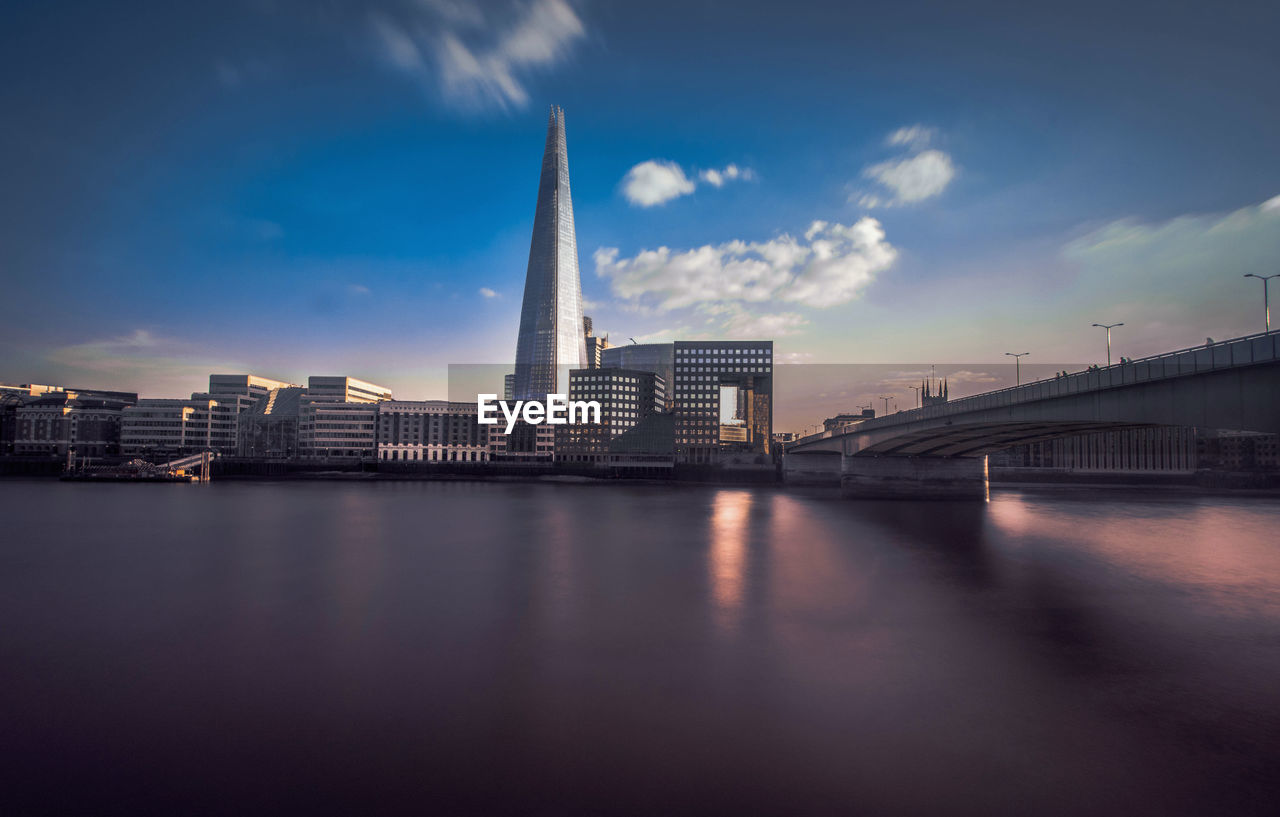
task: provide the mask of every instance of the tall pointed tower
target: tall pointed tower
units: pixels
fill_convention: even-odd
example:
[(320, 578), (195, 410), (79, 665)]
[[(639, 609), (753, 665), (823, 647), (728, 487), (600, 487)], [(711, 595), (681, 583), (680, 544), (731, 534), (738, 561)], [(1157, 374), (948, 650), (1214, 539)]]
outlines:
[(566, 391), (557, 387), (557, 374), (569, 368), (586, 368), (587, 360), (583, 330), (582, 302), (573, 210), (570, 189), (563, 109), (552, 107), (542, 164), (516, 351), (515, 399), (542, 399), (546, 394)]

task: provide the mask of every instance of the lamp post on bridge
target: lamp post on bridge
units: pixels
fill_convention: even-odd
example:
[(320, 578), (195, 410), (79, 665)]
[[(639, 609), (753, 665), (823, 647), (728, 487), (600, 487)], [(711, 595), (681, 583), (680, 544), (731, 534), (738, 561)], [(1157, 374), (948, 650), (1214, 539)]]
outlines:
[(1243, 276), (1247, 278), (1255, 278), (1263, 281), (1264, 291), (1265, 331), (1270, 333), (1269, 297), (1268, 288), (1269, 280), (1275, 278), (1280, 277), (1280, 273), (1264, 276), (1250, 273)]
[(1020, 358), (1029, 354), (1029, 352), (1017, 353), (1013, 353), (1005, 352), (1006, 356), (1015, 356), (1015, 363), (1016, 385), (1020, 385)]
[(888, 405), (890, 399), (892, 399), (892, 396), (880, 396), (879, 400), (880, 399), (884, 400), (885, 404), (884, 412), (886, 416), (889, 414)]
[(1104, 328), (1106, 330), (1107, 344), (1107, 366), (1111, 367), (1111, 329), (1124, 325), (1123, 323), (1119, 323), (1107, 325), (1098, 323), (1093, 323), (1094, 327)]
[(917, 408), (921, 408), (921, 401), (920, 397), (922, 388), (923, 387), (909, 386), (907, 387), (915, 391), (915, 395), (917, 398)]

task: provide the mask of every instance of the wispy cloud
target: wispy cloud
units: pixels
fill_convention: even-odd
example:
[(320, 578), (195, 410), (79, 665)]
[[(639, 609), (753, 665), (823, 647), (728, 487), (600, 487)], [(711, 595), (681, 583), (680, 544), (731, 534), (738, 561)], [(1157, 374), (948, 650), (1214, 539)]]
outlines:
[(720, 169), (704, 169), (695, 174), (686, 172), (679, 164), (668, 160), (650, 159), (633, 166), (623, 178), (621, 188), (624, 196), (633, 206), (652, 207), (694, 192), (699, 182), (719, 188), (731, 181), (755, 179), (754, 170), (731, 163)]
[(52, 377), (67, 385), (93, 386), (106, 382), (112, 388), (134, 389), (153, 396), (183, 396), (199, 389), (211, 372), (245, 370), (241, 363), (210, 356), (204, 350), (183, 341), (156, 335), (145, 329), (136, 329), (128, 335), (96, 339), (51, 349), (45, 356), (45, 369)]
[(527, 76), (553, 67), (567, 58), (575, 44), (586, 35), (586, 26), (566, 0), (535, 0), (484, 5), (446, 0), (401, 0), (383, 5), (369, 14), (369, 27), (379, 51), (390, 66), (438, 89), (446, 100), (462, 107), (477, 109), (523, 107), (528, 104)]
[(927, 147), (938, 137), (936, 129), (918, 124), (899, 128), (886, 137), (885, 144), (891, 147), (906, 147), (910, 154), (874, 164), (863, 170), (862, 177), (878, 184), (879, 190), (854, 190), (849, 199), (868, 209), (880, 206), (898, 206), (915, 204), (941, 195), (956, 176), (957, 171), (951, 156), (940, 149)]
[(888, 135), (885, 140), (886, 145), (893, 147), (904, 146), (914, 150), (919, 150), (928, 146), (937, 134), (936, 129), (922, 125), (918, 124), (899, 128)]
[(1129, 219), (1109, 223), (1066, 245), (1062, 254), (1078, 272), (1071, 291), (1089, 299), (1089, 304), (1066, 303), (1060, 311), (1083, 324), (1089, 315), (1099, 321), (1124, 320), (1129, 337), (1144, 344), (1136, 350), (1139, 354), (1188, 345), (1207, 336), (1222, 338), (1263, 329), (1260, 283), (1242, 278), (1245, 273), (1270, 274), (1280, 263), (1280, 195), (1266, 201), (1224, 213), (1193, 214), (1153, 223)]
[(493, 289), (488, 287), (480, 287), (478, 292), (484, 299), (494, 299), (500, 297), (499, 293)]
[(658, 312), (698, 305), (777, 302), (822, 308), (853, 301), (874, 279), (876, 274), (891, 267), (898, 253), (887, 241), (882, 226), (875, 218), (865, 217), (850, 226), (815, 220), (800, 239), (785, 233), (764, 242), (733, 241), (678, 251), (665, 247), (641, 252), (630, 258), (621, 258), (618, 248), (602, 247), (594, 254), (597, 275), (608, 280), (615, 295), (632, 304), (651, 306)]

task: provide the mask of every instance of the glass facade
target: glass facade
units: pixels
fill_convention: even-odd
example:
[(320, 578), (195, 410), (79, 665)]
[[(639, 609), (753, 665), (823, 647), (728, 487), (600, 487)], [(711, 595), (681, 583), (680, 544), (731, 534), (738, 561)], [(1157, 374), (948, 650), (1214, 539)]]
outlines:
[(552, 108), (542, 165), (517, 343), (514, 394), (515, 399), (542, 399), (547, 393), (567, 393), (567, 371), (587, 366), (581, 298), (580, 280), (567, 157), (567, 148), (563, 110)]

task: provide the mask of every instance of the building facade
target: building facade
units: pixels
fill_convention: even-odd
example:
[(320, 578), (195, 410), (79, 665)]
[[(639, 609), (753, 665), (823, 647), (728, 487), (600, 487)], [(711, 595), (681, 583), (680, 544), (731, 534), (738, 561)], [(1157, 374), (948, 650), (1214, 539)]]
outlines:
[(517, 342), (514, 399), (540, 399), (551, 393), (565, 393), (566, 389), (559, 387), (562, 376), (566, 379), (568, 370), (587, 366), (574, 216), (570, 188), (564, 117), (562, 109), (553, 108), (550, 116), (542, 164)]
[(238, 415), (238, 455), (244, 457), (275, 459), (286, 459), (296, 457), (299, 452), (299, 425), (302, 402), (306, 390), (301, 387), (272, 388), (267, 394)]
[(236, 454), (240, 404), (234, 395), (224, 401), (207, 395), (193, 395), (192, 399), (143, 399), (123, 411), (120, 436), (120, 452), (123, 456), (147, 459), (168, 459), (208, 450), (223, 454)]
[(990, 462), (993, 467), (1050, 469), (1075, 473), (1161, 473), (1190, 474), (1199, 468), (1197, 433), (1195, 429), (1178, 427), (1155, 427), (1147, 428), (1100, 431), (1021, 445), (991, 455)]
[(664, 344), (632, 344), (605, 348), (601, 352), (601, 366), (605, 368), (618, 368), (647, 371), (660, 376), (667, 387), (667, 412), (673, 411), (675, 360), (674, 343)]
[(773, 341), (690, 341), (674, 343), (674, 431), (677, 462), (696, 464), (719, 464), (727, 461), (766, 460), (772, 455), (773, 411), (772, 387), (773, 377)]
[(138, 398), (133, 393), (64, 390), (49, 392), (25, 399), (13, 408), (13, 431), (12, 454), (26, 456), (47, 455), (65, 457), (70, 452), (81, 457), (110, 457), (120, 453), (123, 411)]
[(389, 401), (378, 404), (377, 455), (379, 461), (425, 463), (488, 462), (491, 457), (488, 426), (478, 423), (477, 404), (437, 400), (427, 401)]
[(298, 429), (298, 456), (311, 459), (372, 460), (377, 457), (377, 434), (378, 404), (392, 399), (392, 391), (388, 388), (346, 376), (313, 376), (308, 378), (307, 392), (300, 398)]
[[(574, 370), (570, 374), (568, 400), (573, 401), (598, 402), (601, 408), (599, 423), (573, 423), (555, 427), (555, 461), (596, 465), (609, 465), (616, 440), (624, 434), (635, 434), (649, 416), (665, 412), (666, 402), (666, 386), (661, 377), (651, 372), (616, 368)], [(669, 440), (664, 447), (670, 451)], [(664, 446), (658, 441), (659, 451)]]

